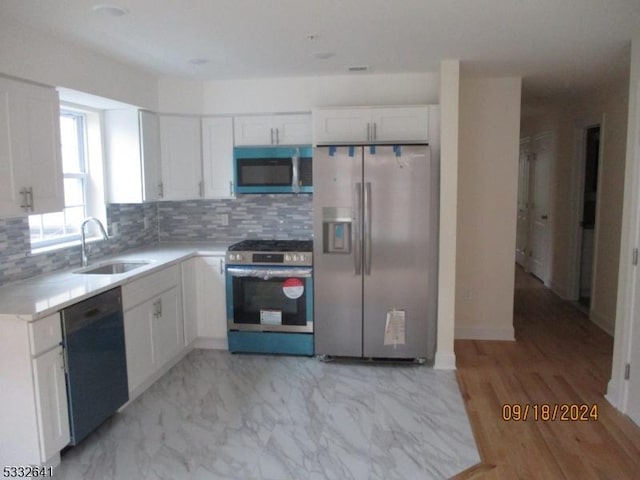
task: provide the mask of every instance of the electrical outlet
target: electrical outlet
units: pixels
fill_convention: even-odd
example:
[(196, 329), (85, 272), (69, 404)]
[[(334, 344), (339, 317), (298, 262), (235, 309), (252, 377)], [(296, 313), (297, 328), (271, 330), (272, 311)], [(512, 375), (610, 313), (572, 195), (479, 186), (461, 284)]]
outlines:
[(468, 300), (472, 299), (473, 297), (473, 293), (472, 289), (468, 288), (464, 288), (463, 291), (463, 299)]
[(118, 230), (119, 226), (118, 222), (112, 222), (111, 225), (111, 236), (114, 237), (118, 236)]
[(219, 214), (219, 220), (222, 226), (227, 226), (229, 225), (229, 215), (225, 213), (226, 214)]
[(144, 225), (144, 229), (148, 229), (150, 225), (149, 226), (150, 222), (148, 217), (144, 217), (143, 219)]

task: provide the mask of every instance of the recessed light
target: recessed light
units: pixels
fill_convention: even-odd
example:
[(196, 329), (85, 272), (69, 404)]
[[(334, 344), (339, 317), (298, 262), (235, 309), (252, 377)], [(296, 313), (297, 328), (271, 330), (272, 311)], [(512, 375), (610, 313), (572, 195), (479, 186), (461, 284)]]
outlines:
[(363, 65), (359, 65), (361, 66), (351, 66), (347, 67), (349, 72), (365, 72), (369, 70), (369, 66)]
[(306, 37), (307, 40), (312, 41), (318, 40), (319, 36), (318, 34), (307, 34)]
[(94, 12), (107, 14), (115, 17), (119, 17), (125, 15), (129, 13), (128, 9), (111, 4), (98, 4), (91, 7)]
[(199, 66), (208, 63), (208, 59), (204, 58), (194, 58), (189, 60), (189, 63)]

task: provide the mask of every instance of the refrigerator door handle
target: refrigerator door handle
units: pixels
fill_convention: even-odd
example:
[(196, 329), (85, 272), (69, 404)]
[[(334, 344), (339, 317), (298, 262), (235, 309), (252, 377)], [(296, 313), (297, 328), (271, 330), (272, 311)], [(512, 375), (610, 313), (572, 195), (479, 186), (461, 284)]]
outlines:
[(372, 244), (371, 223), (371, 182), (366, 182), (364, 193), (364, 265), (365, 275), (371, 275)]
[(354, 221), (354, 252), (355, 274), (357, 276), (361, 275), (362, 269), (362, 257), (361, 252), (362, 240), (362, 236), (360, 227), (361, 223), (360, 218), (360, 213), (362, 210), (362, 183), (355, 183), (356, 197), (356, 211)]

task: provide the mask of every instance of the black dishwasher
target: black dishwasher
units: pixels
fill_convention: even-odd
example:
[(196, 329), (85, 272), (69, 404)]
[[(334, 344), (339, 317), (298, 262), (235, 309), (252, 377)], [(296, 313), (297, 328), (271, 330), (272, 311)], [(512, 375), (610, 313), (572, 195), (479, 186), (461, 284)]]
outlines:
[(71, 436), (70, 445), (76, 445), (107, 419), (129, 400), (121, 290), (119, 287), (93, 297), (69, 307), (62, 312), (63, 346), (65, 354), (65, 370), (68, 399)]

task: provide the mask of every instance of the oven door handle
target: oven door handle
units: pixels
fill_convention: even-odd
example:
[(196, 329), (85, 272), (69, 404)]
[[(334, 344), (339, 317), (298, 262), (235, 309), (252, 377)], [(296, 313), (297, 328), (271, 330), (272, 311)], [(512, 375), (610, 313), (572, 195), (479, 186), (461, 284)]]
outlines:
[(267, 280), (273, 278), (287, 278), (291, 277), (306, 278), (310, 278), (312, 275), (312, 269), (304, 267), (280, 268), (250, 267), (227, 267), (227, 274), (233, 277), (252, 277)]

